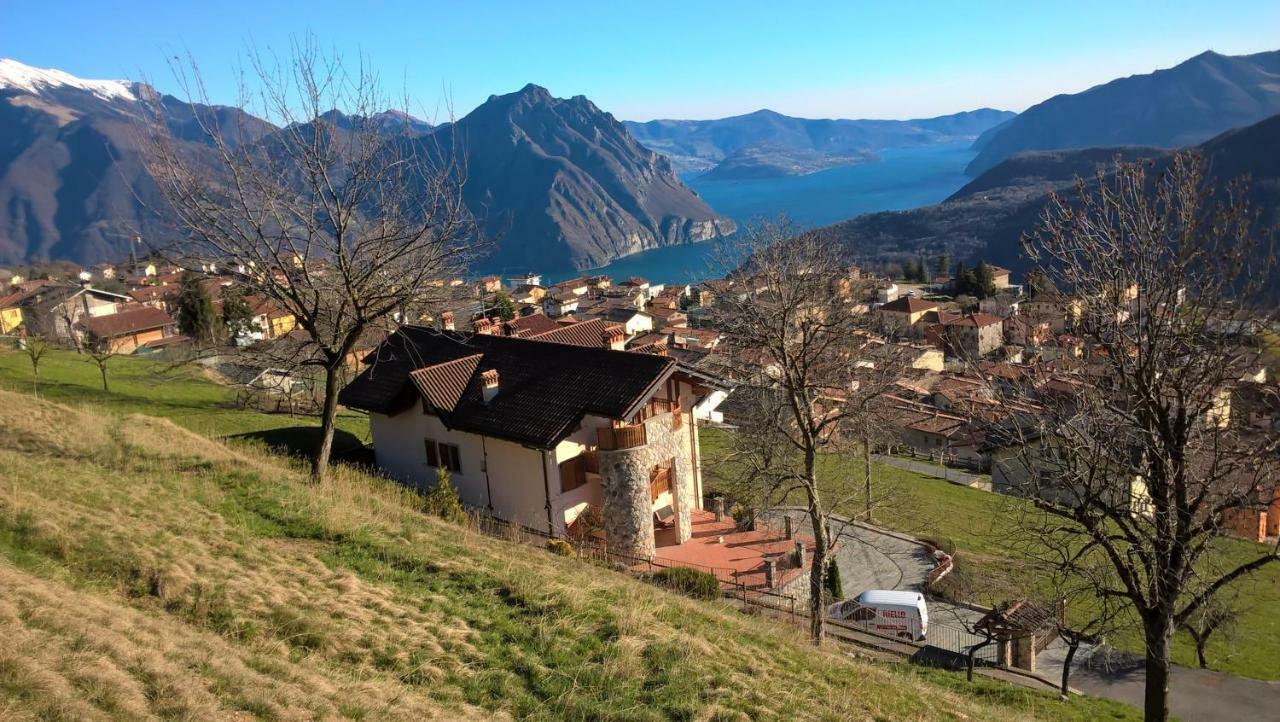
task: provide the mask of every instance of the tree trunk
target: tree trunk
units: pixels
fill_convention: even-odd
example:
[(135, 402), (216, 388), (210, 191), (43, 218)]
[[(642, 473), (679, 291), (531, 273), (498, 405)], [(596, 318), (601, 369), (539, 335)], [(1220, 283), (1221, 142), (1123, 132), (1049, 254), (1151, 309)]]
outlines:
[[(325, 369), (325, 385), (321, 423), (321, 440), (312, 458), (311, 475), (313, 481), (321, 481), (327, 472), (333, 443), (337, 409), (338, 383), (339, 379), (338, 369), (332, 361)], [(336, 363), (342, 363), (340, 358)]]
[(1060, 691), (1061, 697), (1065, 700), (1069, 698), (1070, 692), (1069, 681), (1073, 659), (1081, 643), (1077, 640), (1068, 643), (1068, 650), (1064, 662), (1062, 671)]
[(869, 524), (873, 522), (872, 476), (872, 454), (871, 443), (868, 437), (864, 436), (863, 440), (864, 446), (864, 473), (865, 477), (866, 511), (866, 519)]
[(1208, 665), (1207, 661), (1206, 650), (1209, 633), (1200, 633), (1194, 630), (1188, 630), (1192, 637), (1195, 643), (1198, 664), (1200, 669), (1207, 669)]
[(1146, 627), (1146, 648), (1144, 710), (1144, 722), (1164, 722), (1169, 718), (1168, 697), (1169, 681), (1171, 669), (1170, 651), (1173, 623), (1169, 615), (1157, 612), (1157, 616), (1143, 620)]
[(808, 511), (814, 536), (815, 544), (810, 573), (810, 592), (811, 642), (816, 645), (821, 644), (825, 636), (825, 607), (823, 603), (823, 596), (828, 559), (827, 519), (821, 508), (816, 477), (817, 454), (815, 449), (811, 447), (805, 453), (805, 472), (809, 482), (807, 489), (809, 507)]
[(108, 377), (108, 373), (107, 368), (105, 364), (101, 364), (99, 366), (102, 380), (103, 392), (109, 392)]

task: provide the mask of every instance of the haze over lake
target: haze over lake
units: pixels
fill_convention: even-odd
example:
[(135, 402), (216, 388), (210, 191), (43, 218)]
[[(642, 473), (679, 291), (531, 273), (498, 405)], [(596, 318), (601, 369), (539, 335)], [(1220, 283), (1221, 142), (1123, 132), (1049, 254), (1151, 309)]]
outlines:
[[(681, 179), (699, 193), (715, 210), (736, 220), (740, 226), (759, 219), (773, 219), (783, 212), (803, 226), (823, 226), (867, 212), (909, 209), (940, 202), (968, 182), (963, 169), (975, 155), (967, 142), (932, 146), (883, 150), (879, 162), (836, 168), (808, 175), (746, 180), (712, 180), (694, 176)], [(592, 272), (610, 274), (616, 279), (638, 276), (662, 283), (693, 282), (720, 275), (720, 270), (712, 267), (717, 245), (716, 241), (667, 247), (625, 257)], [(545, 282), (553, 283), (579, 274), (570, 270), (546, 274)]]

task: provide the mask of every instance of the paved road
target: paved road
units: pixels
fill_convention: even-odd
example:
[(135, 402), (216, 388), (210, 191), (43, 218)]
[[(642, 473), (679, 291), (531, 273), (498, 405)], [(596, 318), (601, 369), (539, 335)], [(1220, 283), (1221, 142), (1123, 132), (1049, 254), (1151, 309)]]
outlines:
[[(1173, 716), (1189, 722), (1204, 720), (1230, 722), (1280, 718), (1280, 682), (1263, 682), (1222, 673), (1175, 666), (1170, 682), (1170, 708)], [(1070, 685), (1088, 694), (1110, 698), (1142, 707), (1145, 676), (1142, 659), (1136, 655), (1096, 652), (1074, 663)], [(1056, 674), (1060, 674), (1062, 661), (1058, 661)]]
[(931, 462), (877, 454), (872, 457), (877, 462), (941, 479), (960, 485), (991, 491), (991, 483), (989, 477), (939, 465)]
[[(854, 596), (866, 589), (922, 590), (934, 562), (922, 546), (886, 532), (859, 525), (838, 525), (840, 545), (835, 552), (846, 596)], [(1259, 720), (1280, 718), (1280, 682), (1267, 682), (1176, 666), (1171, 683), (1171, 712), (1180, 720)], [(1141, 707), (1144, 677), (1141, 659), (1095, 649), (1083, 649), (1076, 655), (1070, 684), (1085, 693), (1117, 700)], [(960, 630), (980, 617), (980, 612), (932, 600), (929, 604), (931, 624)], [(1057, 641), (1037, 656), (1037, 673), (1050, 680), (1059, 680), (1066, 648)], [(783, 515), (792, 516), (799, 530), (807, 521), (804, 511), (772, 511), (772, 521), (781, 527)], [(975, 643), (982, 638), (947, 633), (951, 642)], [(930, 633), (931, 642), (944, 643), (940, 636)]]

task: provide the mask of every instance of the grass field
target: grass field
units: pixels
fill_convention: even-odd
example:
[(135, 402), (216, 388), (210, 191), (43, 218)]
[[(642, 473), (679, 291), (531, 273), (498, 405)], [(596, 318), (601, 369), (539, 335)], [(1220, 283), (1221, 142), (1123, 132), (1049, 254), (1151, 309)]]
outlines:
[[(111, 359), (109, 367), (109, 391), (103, 391), (98, 368), (87, 356), (64, 350), (49, 350), (41, 360), (38, 392), (41, 397), (62, 402), (94, 406), (117, 413), (141, 413), (170, 419), (185, 428), (207, 436), (247, 436), (300, 451), (309, 445), (319, 422), (313, 417), (291, 417), (286, 414), (270, 414), (234, 407), (235, 393), (232, 388), (211, 382), (199, 369), (188, 366), (174, 368), (157, 360), (128, 356)], [(36, 391), (29, 359), (23, 352), (0, 350), (0, 388), (28, 393)], [(338, 449), (369, 441), (367, 417), (353, 412), (342, 412), (338, 421), (340, 436), (334, 446)]]
[[(1137, 719), (1136, 709), (1088, 697), (1062, 703), (1049, 695), (989, 682), (969, 686), (956, 674), (853, 660), (836, 647), (812, 648), (798, 629), (669, 593), (623, 575), (422, 516), (412, 492), (339, 465), (323, 484), (309, 483), (299, 464), (247, 444), (227, 447), (165, 419), (113, 413), (114, 402), (75, 409), (0, 390), (0, 621), (0, 719), (444, 719), (489, 718), (607, 720), (829, 719), (834, 720)], [(179, 387), (162, 384), (126, 403), (172, 411), (204, 393), (192, 379)], [(225, 435), (234, 416), (222, 415), (215, 429)], [(172, 388), (187, 388), (181, 400), (165, 400)]]
[[(989, 605), (1025, 594), (1026, 585), (1042, 584), (1046, 574), (1009, 551), (1010, 521), (1009, 505), (1023, 502), (882, 464), (873, 465), (874, 489), (894, 500), (875, 511), (877, 524), (924, 538), (952, 543), (957, 551), (957, 581), (974, 590), (969, 600)], [(1248, 639), (1212, 638), (1207, 653), (1212, 668), (1262, 680), (1280, 680), (1280, 583), (1280, 562), (1276, 562), (1237, 585), (1241, 614), (1238, 626)], [(862, 511), (863, 460), (859, 457), (824, 456), (820, 470), (833, 482), (826, 496), (849, 498), (846, 510), (856, 514)], [(727, 431), (707, 429), (701, 431), (704, 470), (708, 492), (724, 482), (726, 471), (732, 467), (723, 461), (730, 444)], [(1228, 559), (1249, 559), (1258, 552), (1258, 545), (1239, 540), (1221, 540), (1222, 554)], [(1174, 657), (1179, 664), (1196, 666), (1194, 646), (1189, 636), (1182, 632), (1175, 638)], [(1111, 641), (1119, 647), (1141, 651), (1141, 636), (1135, 630), (1115, 636)]]

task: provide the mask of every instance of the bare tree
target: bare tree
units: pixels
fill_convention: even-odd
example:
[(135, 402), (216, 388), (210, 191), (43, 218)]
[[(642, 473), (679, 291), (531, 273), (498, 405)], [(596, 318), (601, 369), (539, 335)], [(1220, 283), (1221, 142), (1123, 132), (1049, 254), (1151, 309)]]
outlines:
[(1202, 612), (1225, 587), (1277, 559), (1276, 549), (1259, 546), (1245, 559), (1224, 554), (1219, 539), (1238, 517), (1262, 510), (1274, 494), (1276, 434), (1249, 429), (1229, 419), (1229, 394), (1253, 358), (1237, 337), (1253, 319), (1244, 308), (1265, 278), (1268, 257), (1251, 231), (1252, 217), (1234, 186), (1218, 199), (1198, 157), (1180, 153), (1160, 172), (1149, 175), (1145, 164), (1121, 164), (1089, 181), (1079, 180), (1073, 198), (1053, 196), (1037, 232), (1024, 238), (1024, 246), (1063, 295), (1088, 356), (1074, 372), (1078, 381), (1066, 392), (1038, 397), (1041, 412), (1005, 426), (1016, 453), (997, 457), (995, 472), (1010, 489), (1034, 499), (1033, 506), (1020, 505), (1018, 523), (1024, 551), (1065, 573), (1105, 563), (1110, 574), (1092, 579), (1099, 600), (1123, 602), (1142, 628), (1145, 641), (1145, 715), (1148, 720), (1167, 719), (1171, 640), (1175, 630)]
[(37, 336), (23, 338), (23, 350), (27, 356), (31, 364), (33, 372), (33, 388), (35, 396), (39, 396), (39, 367), (42, 359), (49, 347), (48, 343), (43, 337)]
[(318, 369), (323, 377), (322, 435), (312, 457), (311, 474), (317, 480), (325, 475), (332, 446), (341, 372), (375, 328), (416, 321), (444, 298), (450, 286), (442, 281), (463, 272), (475, 226), (460, 197), (465, 172), (456, 152), (413, 135), (408, 123), (391, 123), (383, 112), (392, 105), (364, 60), (351, 64), (308, 41), (294, 45), (285, 61), (251, 52), (253, 87), (242, 87), (240, 110), (278, 123), (279, 129), (260, 138), (243, 122), (227, 128), (209, 106), (197, 66), (192, 61), (174, 69), (190, 99), (210, 159), (174, 141), (167, 124), (162, 99), (154, 99), (142, 143), (148, 170), (188, 237), (173, 252), (186, 259), (206, 259), (235, 267), (248, 291), (273, 303), (296, 320), (296, 329), (278, 349), (276, 365)]
[(727, 336), (719, 351), (738, 384), (737, 392), (747, 408), (734, 440), (733, 459), (744, 481), (775, 500), (785, 500), (797, 491), (802, 494), (814, 542), (809, 587), (812, 641), (820, 643), (825, 633), (824, 593), (832, 541), (831, 512), (840, 506), (843, 481), (823, 475), (819, 457), (855, 447), (864, 436), (864, 425), (873, 424), (874, 400), (896, 379), (900, 368), (880, 340), (864, 333), (869, 320), (862, 306), (861, 282), (853, 280), (837, 250), (813, 233), (799, 232), (785, 221), (749, 228), (729, 259), (747, 259), (742, 267), (729, 273), (733, 286), (716, 301), (711, 320)]
[(1194, 641), (1198, 664), (1201, 669), (1208, 669), (1207, 647), (1211, 638), (1216, 636), (1220, 638), (1229, 637), (1236, 631), (1239, 619), (1239, 615), (1233, 607), (1221, 599), (1214, 597), (1189, 618), (1182, 622), (1181, 629), (1189, 634)]
[(103, 391), (108, 393), (109, 389), (108, 376), (109, 362), (118, 354), (114, 346), (107, 339), (98, 344), (89, 347), (87, 352), (91, 360), (97, 367), (100, 373)]

